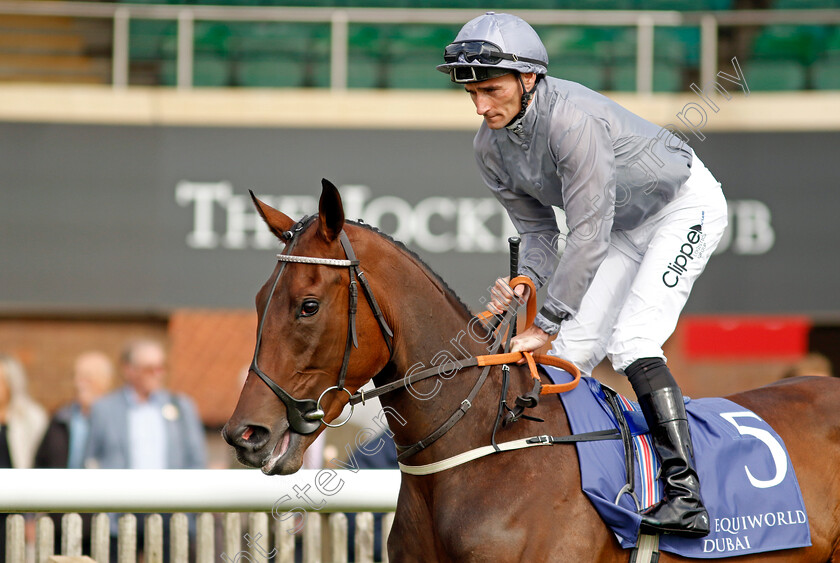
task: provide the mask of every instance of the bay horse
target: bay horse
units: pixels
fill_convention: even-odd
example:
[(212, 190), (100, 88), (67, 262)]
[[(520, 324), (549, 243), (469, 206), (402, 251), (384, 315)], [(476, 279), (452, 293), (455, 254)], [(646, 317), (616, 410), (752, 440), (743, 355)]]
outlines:
[[(291, 474), (301, 467), (304, 451), (324, 429), (322, 422), (334, 424), (352, 395), (371, 379), (379, 389), (442, 359), (487, 354), (486, 341), (468, 309), (438, 276), (402, 245), (364, 224), (346, 221), (338, 189), (324, 179), (318, 214), (300, 223), (254, 198), (256, 207), (270, 229), (286, 246), (285, 255), (256, 297), (259, 326), (254, 359), (236, 408), (222, 433), (242, 462), (271, 474)], [(396, 562), (618, 562), (630, 559), (582, 492), (576, 448), (559, 445), (495, 454), (431, 475), (403, 475), (394, 522), (388, 543), (389, 559)], [(811, 547), (730, 558), (742, 562), (840, 562), (840, 382), (836, 378), (816, 377), (786, 381), (727, 397), (763, 417), (785, 441), (801, 487), (810, 522)], [(477, 387), (483, 369), (470, 367), (398, 387), (380, 398), (385, 410), (400, 415), (390, 422), (396, 444), (408, 446), (428, 437), (457, 411), (465, 411), (463, 418), (432, 443), (406, 460), (409, 465), (428, 464), (489, 444), (502, 390), (501, 367), (493, 367), (481, 386)], [(498, 430), (499, 440), (514, 440), (537, 435), (570, 435), (568, 420), (558, 396), (546, 396), (528, 413), (546, 422), (523, 419)], [(523, 395), (533, 387), (525, 366), (511, 365), (509, 397)], [(685, 560), (662, 551), (660, 562)]]

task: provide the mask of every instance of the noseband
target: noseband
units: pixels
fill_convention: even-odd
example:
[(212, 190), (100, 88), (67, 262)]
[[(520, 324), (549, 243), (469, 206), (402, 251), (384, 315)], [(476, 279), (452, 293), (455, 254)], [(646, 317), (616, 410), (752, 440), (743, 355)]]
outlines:
[[(349, 417), (337, 424), (330, 424), (323, 420), (325, 413), (320, 403), (329, 391), (345, 391), (350, 397), (351, 393), (344, 387), (350, 357), (351, 347), (358, 348), (358, 341), (355, 322), (358, 302), (357, 280), (374, 315), (377, 320), (390, 353), (393, 352), (393, 333), (384, 318), (356, 257), (346, 233), (342, 229), (339, 238), (346, 257), (346, 260), (290, 255), (300, 235), (315, 216), (301, 220), (291, 230), (283, 234), (288, 242), (282, 254), (276, 256), (281, 265), (272, 285), (263, 312), (258, 329), (255, 350), (250, 369), (270, 388), (286, 407), (289, 425), (292, 430), (303, 435), (312, 434), (320, 428), (321, 423), (330, 427), (340, 427), (348, 421)], [(348, 323), (347, 336), (344, 354), (336, 385), (328, 387), (319, 396), (317, 400), (309, 399), (296, 399), (265, 374), (258, 366), (258, 357), (261, 345), (262, 335), (272, 297), (288, 262), (350, 269)]]

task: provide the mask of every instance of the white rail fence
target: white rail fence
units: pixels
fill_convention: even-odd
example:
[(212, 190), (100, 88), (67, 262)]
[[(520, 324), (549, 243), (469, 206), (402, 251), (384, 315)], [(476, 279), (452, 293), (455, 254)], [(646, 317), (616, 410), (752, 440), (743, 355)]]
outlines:
[[(110, 19), (113, 26), (112, 61), (112, 85), (117, 88), (127, 87), (129, 64), (129, 20), (144, 19), (174, 20), (178, 22), (176, 77), (178, 87), (184, 89), (192, 88), (194, 27), (196, 21), (322, 22), (330, 24), (332, 37), (330, 56), (330, 88), (344, 91), (347, 87), (348, 53), (348, 26), (352, 23), (381, 24), (427, 23), (444, 24), (462, 24), (476, 16), (476, 10), (468, 9), (298, 7), (184, 5), (158, 5), (96, 2), (0, 0), (0, 14), (12, 14)], [(717, 46), (720, 26), (759, 26), (775, 24), (798, 24), (831, 25), (840, 23), (840, 9), (790, 10), (751, 10), (696, 12), (625, 10), (531, 10), (513, 10), (533, 25), (577, 26), (636, 26), (638, 41), (636, 57), (636, 83), (638, 93), (652, 93), (654, 57), (654, 27), (694, 26), (701, 29), (700, 75), (702, 84), (712, 83), (717, 72)]]
[[(162, 513), (172, 513), (168, 534), (171, 563), (190, 562), (190, 542), (194, 544), (195, 562), (296, 562), (295, 549), (300, 548), (298, 561), (339, 563), (348, 561), (348, 529), (346, 513), (356, 513), (355, 537), (351, 539), (356, 563), (374, 562), (374, 512), (386, 512), (382, 525), (383, 553), (396, 504), (401, 474), (396, 470), (303, 470), (294, 475), (269, 477), (255, 470), (0, 470), (0, 512), (10, 513), (6, 523), (6, 551), (4, 560), (8, 563), (48, 563), (53, 555), (80, 557), (83, 553), (98, 562), (107, 562), (115, 540), (119, 563), (136, 563), (139, 547), (144, 553), (144, 563), (163, 563), (164, 527)], [(93, 512), (89, 545), (84, 545), (81, 512)], [(54, 523), (45, 513), (63, 513), (60, 545), (56, 545)], [(27, 541), (27, 518), (20, 513), (35, 514), (34, 536)], [(143, 545), (138, 545), (137, 532), (138, 518), (137, 512), (146, 524)], [(192, 530), (186, 513), (199, 512)], [(118, 530), (117, 538), (112, 538), (113, 530)]]

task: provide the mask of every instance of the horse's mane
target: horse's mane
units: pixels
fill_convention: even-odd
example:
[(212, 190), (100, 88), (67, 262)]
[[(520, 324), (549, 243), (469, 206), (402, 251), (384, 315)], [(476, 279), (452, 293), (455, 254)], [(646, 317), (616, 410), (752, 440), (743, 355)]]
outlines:
[(411, 250), (402, 242), (395, 239), (388, 234), (380, 230), (375, 226), (359, 221), (348, 221), (345, 222), (365, 229), (383, 238), (394, 245), (418, 263), (432, 279), (436, 281), (452, 299), (456, 303), (459, 305), (468, 316), (473, 316), (469, 307), (464, 303), (453, 289), (430, 267), (415, 252)]
[[(360, 220), (355, 221), (351, 220), (346, 220), (345, 222), (362, 228), (385, 239), (413, 259), (425, 272), (430, 278), (436, 281), (453, 302), (459, 305), (468, 316), (473, 316), (471, 310), (448, 284), (413, 251), (408, 248), (404, 243), (395, 239), (386, 233), (380, 230), (376, 227)], [(315, 219), (318, 215), (313, 213), (313, 215), (302, 217), (295, 226), (293, 230), (305, 230)]]

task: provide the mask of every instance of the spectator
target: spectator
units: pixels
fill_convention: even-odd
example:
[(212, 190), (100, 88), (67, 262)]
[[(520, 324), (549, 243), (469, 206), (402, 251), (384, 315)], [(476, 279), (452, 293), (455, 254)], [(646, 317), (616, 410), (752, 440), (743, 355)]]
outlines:
[[(164, 386), (166, 371), (166, 356), (163, 346), (153, 339), (132, 340), (125, 346), (121, 359), (121, 368), (126, 385), (103, 397), (92, 406), (90, 417), (90, 433), (87, 445), (86, 466), (113, 469), (205, 469), (206, 461), (204, 432), (193, 402), (188, 396), (168, 392)], [(137, 545), (143, 546), (143, 516), (138, 514)], [(112, 523), (112, 554), (116, 548), (116, 519)], [(164, 553), (167, 558), (169, 533), (164, 535)], [(164, 515), (164, 521), (168, 523), (168, 515)]]
[[(113, 364), (106, 354), (98, 351), (91, 351), (80, 354), (75, 361), (73, 371), (73, 380), (75, 392), (75, 400), (57, 411), (50, 421), (49, 425), (35, 457), (35, 468), (64, 468), (79, 469), (84, 467), (85, 449), (89, 432), (89, 417), (92, 404), (111, 389), (113, 377)], [(92, 515), (83, 513), (83, 545), (89, 545)], [(60, 545), (61, 531), (61, 514), (52, 514), (55, 533), (55, 546)]]
[[(36, 451), (47, 425), (47, 413), (28, 394), (26, 387), (26, 374), (21, 364), (13, 357), (0, 354), (0, 468), (32, 468)], [(6, 531), (6, 522), (7, 514), (0, 514), (0, 554), (5, 554)]]
[(89, 430), (89, 417), (92, 404), (111, 389), (113, 376), (113, 366), (109, 358), (102, 352), (92, 351), (80, 354), (74, 363), (73, 380), (75, 392), (75, 400), (57, 411), (51, 420), (36, 456), (35, 466), (41, 468), (83, 468), (85, 451)]

